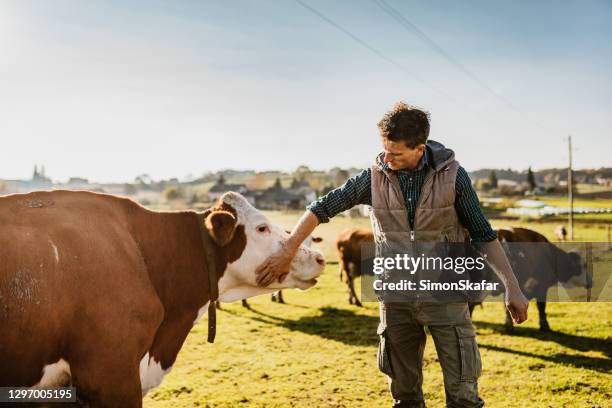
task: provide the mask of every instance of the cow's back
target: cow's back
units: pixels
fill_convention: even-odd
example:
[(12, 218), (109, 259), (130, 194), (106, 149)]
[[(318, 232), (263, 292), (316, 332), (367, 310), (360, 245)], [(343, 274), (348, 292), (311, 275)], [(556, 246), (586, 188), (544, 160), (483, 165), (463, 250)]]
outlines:
[[(0, 326), (4, 329), (0, 339), (0, 384), (28, 386), (40, 381), (43, 366), (65, 359), (73, 368), (79, 364), (79, 356), (93, 351), (88, 349), (94, 341), (104, 342), (105, 338), (91, 339), (94, 324), (105, 328), (108, 334), (128, 330), (120, 317), (122, 313), (142, 312), (144, 303), (153, 302), (154, 293), (138, 246), (130, 232), (130, 217), (146, 210), (131, 201), (107, 195), (84, 192), (55, 191), (13, 195), (0, 198)], [(142, 320), (154, 317), (143, 315)]]

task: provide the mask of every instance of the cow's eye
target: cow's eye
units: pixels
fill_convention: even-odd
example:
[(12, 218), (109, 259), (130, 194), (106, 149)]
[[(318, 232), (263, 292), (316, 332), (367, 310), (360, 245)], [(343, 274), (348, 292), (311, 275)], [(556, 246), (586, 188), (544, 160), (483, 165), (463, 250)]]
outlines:
[(262, 225), (257, 226), (257, 231), (260, 233), (265, 233), (270, 232), (268, 225), (264, 224), (260, 224)]

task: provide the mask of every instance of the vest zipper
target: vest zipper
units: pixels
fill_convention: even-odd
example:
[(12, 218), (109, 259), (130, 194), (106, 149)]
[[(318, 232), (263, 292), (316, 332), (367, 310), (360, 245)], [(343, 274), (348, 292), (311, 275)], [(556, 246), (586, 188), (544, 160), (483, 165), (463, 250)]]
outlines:
[[(415, 240), (414, 228), (416, 227), (418, 210), (420, 206), (422, 199), (423, 194), (422, 193), (422, 188), (419, 194), (419, 198), (417, 201), (415, 209), (414, 220), (410, 234), (411, 241)], [(424, 187), (430, 179), (435, 175), (436, 171), (432, 171), (426, 178), (423, 183)]]

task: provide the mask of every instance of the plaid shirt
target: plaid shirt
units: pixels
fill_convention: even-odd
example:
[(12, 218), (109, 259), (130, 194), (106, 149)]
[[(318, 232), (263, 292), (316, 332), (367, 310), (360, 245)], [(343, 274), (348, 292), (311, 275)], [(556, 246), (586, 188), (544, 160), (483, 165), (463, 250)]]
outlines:
[[(320, 223), (327, 223), (330, 218), (359, 204), (371, 205), (371, 168), (367, 168), (354, 177), (350, 178), (342, 185), (312, 203), (307, 207), (318, 219)], [(455, 188), (456, 193), (455, 206), (460, 222), (468, 231), (473, 242), (487, 242), (497, 239), (497, 235), (484, 215), (480, 206), (479, 200), (465, 169), (460, 166), (457, 173)], [(427, 154), (424, 154), (417, 167), (413, 170), (401, 170), (395, 171), (405, 200), (410, 225), (413, 229), (416, 207), (425, 178), (428, 162)]]

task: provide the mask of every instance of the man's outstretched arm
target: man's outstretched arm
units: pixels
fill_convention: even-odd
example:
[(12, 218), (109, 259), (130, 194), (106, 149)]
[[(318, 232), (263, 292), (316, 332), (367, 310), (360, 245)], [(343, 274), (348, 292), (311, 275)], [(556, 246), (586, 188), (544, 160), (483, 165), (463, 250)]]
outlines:
[(481, 209), (478, 197), (464, 168), (460, 167), (457, 173), (455, 206), (461, 222), (469, 232), (472, 241), (487, 258), (490, 265), (505, 287), (505, 298), (506, 306), (515, 322), (520, 324), (527, 319), (528, 300), (524, 296), (505, 254), (497, 238), (497, 234), (492, 228)]
[(345, 183), (309, 205), (307, 210), (302, 216), (281, 249), (272, 255), (257, 268), (257, 284), (265, 287), (277, 279), (280, 283), (288, 274), (292, 260), (301, 244), (312, 232), (318, 224), (327, 222), (334, 216), (359, 204), (371, 204), (371, 194), (370, 190), (371, 178), (371, 169), (366, 169), (357, 175), (348, 179)]
[(282, 282), (289, 272), (291, 262), (303, 241), (308, 237), (319, 223), (318, 219), (311, 210), (306, 210), (292, 231), (289, 238), (284, 242), (281, 250), (273, 254), (264, 261), (256, 270), (257, 278), (257, 284), (260, 286), (267, 286), (277, 279)]
[(481, 252), (486, 256), (488, 261), (492, 268), (503, 284), (506, 290), (505, 295), (506, 306), (512, 317), (515, 323), (519, 324), (527, 320), (527, 314), (529, 302), (522, 292), (502, 247), (498, 239), (493, 241), (481, 243), (478, 245)]

